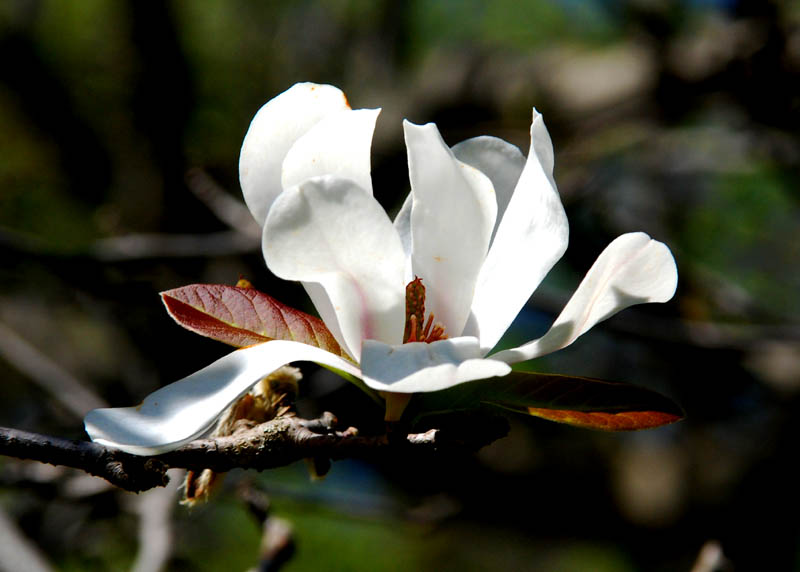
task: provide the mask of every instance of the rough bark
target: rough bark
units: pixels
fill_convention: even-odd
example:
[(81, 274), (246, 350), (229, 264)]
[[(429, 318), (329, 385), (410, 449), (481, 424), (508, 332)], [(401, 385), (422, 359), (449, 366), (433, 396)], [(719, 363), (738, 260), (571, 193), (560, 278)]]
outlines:
[(431, 429), (422, 433), (409, 433), (393, 430), (384, 435), (361, 436), (355, 428), (336, 430), (337, 420), (333, 414), (326, 412), (320, 418), (308, 420), (292, 416), (282, 417), (238, 431), (229, 436), (197, 440), (173, 451), (152, 457), (133, 455), (92, 442), (66, 439), (8, 428), (0, 428), (0, 454), (8, 456), (75, 468), (105, 479), (121, 489), (138, 492), (167, 484), (166, 470), (170, 468), (182, 468), (198, 471), (208, 468), (216, 472), (226, 472), (235, 468), (263, 470), (287, 465), (304, 458), (321, 460), (351, 458), (375, 458), (388, 452), (401, 451), (423, 454), (475, 450), (506, 435), (508, 428), (507, 421), (501, 417), (482, 418), (476, 425), (468, 418), (466, 424)]

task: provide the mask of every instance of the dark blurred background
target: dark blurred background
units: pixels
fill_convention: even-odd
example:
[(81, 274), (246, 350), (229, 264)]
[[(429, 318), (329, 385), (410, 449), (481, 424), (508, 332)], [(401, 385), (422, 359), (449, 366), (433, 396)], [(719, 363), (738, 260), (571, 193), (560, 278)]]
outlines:
[[(262, 473), (231, 473), (211, 503), (190, 509), (177, 505), (175, 488), (137, 496), (112, 490), (96, 479), (48, 466), (0, 458), (0, 569), (127, 570), (244, 570), (257, 564), (262, 527), (243, 499), (257, 491), (271, 502), (272, 522), (292, 527), (296, 549), (285, 570), (467, 570), (654, 571), (692, 570), (704, 544), (724, 551), (716, 570), (800, 570), (796, 443), (800, 398), (800, 3), (743, 0), (527, 1), (214, 1), (4, 0), (0, 13), (0, 425), (83, 439), (81, 414), (103, 402), (122, 407), (226, 354), (229, 348), (179, 329), (163, 311), (157, 292), (195, 282), (235, 283), (241, 274), (281, 301), (310, 310), (301, 288), (270, 277), (261, 258), (257, 228), (242, 210), (237, 171), (239, 146), (253, 115), (263, 103), (299, 80), (341, 86), (354, 107), (382, 107), (372, 154), (375, 196), (393, 214), (409, 188), (400, 120), (435, 121), (449, 144), (484, 133), (499, 136), (527, 150), (532, 105), (543, 113), (555, 146), (557, 183), (570, 220), (571, 246), (507, 335), (505, 345), (543, 334), (604, 245), (623, 232), (642, 230), (671, 246), (679, 267), (678, 296), (668, 304), (632, 308), (591, 331), (570, 348), (534, 362), (535, 369), (631, 382), (668, 394), (685, 408), (687, 419), (677, 425), (635, 434), (600, 434), (521, 417), (511, 417), (511, 435), (476, 454), (409, 464), (405, 459), (335, 463), (327, 479), (313, 483), (304, 465)], [(356, 389), (305, 366), (300, 413), (335, 412), (345, 424), (379, 428), (382, 412)]]

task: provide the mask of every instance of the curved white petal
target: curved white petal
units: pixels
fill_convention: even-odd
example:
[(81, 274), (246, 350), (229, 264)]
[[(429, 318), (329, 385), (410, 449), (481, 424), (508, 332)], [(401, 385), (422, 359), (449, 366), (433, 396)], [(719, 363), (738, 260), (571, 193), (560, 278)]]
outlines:
[(282, 366), (295, 361), (311, 361), (330, 366), (359, 377), (359, 369), (348, 361), (316, 347), (297, 342), (276, 340), (235, 351), (191, 375), (151, 393), (138, 407), (95, 409), (85, 417), (85, 429), (93, 441), (137, 455), (153, 455), (173, 450), (201, 436), (211, 430), (219, 415), (236, 399), (262, 378)]
[(350, 108), (345, 97), (339, 89), (332, 86), (309, 83), (298, 83), (268, 102), (259, 109), (251, 123), (242, 145), (239, 163), (239, 177), (245, 201), (259, 225), (263, 225), (272, 201), (281, 191), (281, 168), (286, 154), (297, 140), (324, 117)]
[(344, 345), (350, 355), (359, 360), (362, 340), (369, 338), (399, 344), (402, 340), (405, 318), (404, 256), (399, 237), (386, 213), (370, 194), (350, 180), (325, 176), (310, 179), (293, 188), (285, 190), (274, 202), (266, 221), (263, 238), (263, 249), (266, 262), (271, 271), (281, 278), (319, 284), (324, 290), (330, 307), (335, 312)]
[(552, 177), (553, 159), (552, 143), (540, 114), (534, 110), (531, 132), (531, 144), (527, 161), (501, 220), (477, 282), (470, 320), (464, 334), (478, 336), (485, 354), (497, 343), (541, 281), (566, 250), (568, 239), (568, 222)]
[(412, 252), (411, 218), (411, 214), (413, 203), (413, 193), (409, 192), (401, 208), (394, 219), (393, 224), (400, 238), (406, 260), (405, 271), (405, 282), (407, 283), (413, 280), (411, 256)]
[(551, 328), (543, 337), (514, 349), (499, 352), (490, 357), (510, 363), (514, 363), (538, 357), (568, 346), (594, 325), (621, 310), (635, 304), (668, 301), (674, 294), (677, 284), (677, 270), (673, 256), (666, 245), (650, 238), (647, 234), (639, 232), (622, 235), (609, 244), (595, 262)]
[(426, 306), (445, 327), (448, 336), (460, 335), (468, 318), (477, 277), (486, 254), (495, 220), (497, 206), (491, 181), (478, 170), (457, 160), (442, 139), (434, 123), (418, 127), (405, 120), (404, 127), (409, 166), (409, 174), (413, 196), (411, 219), (413, 273), (423, 279), (426, 290)]
[(349, 347), (348, 347), (342, 331), (336, 311), (330, 298), (322, 285), (314, 282), (302, 282), (303, 286), (323, 322), (334, 337), (341, 348), (348, 352), (348, 355), (353, 356)]
[[(496, 137), (480, 136), (460, 142), (451, 148), (456, 159), (479, 170), (490, 179), (494, 188), (497, 205), (496, 223), (492, 235), (492, 239), (527, 160), (516, 146)], [(409, 193), (394, 220), (394, 225), (400, 236), (407, 259), (406, 283), (414, 278), (411, 267), (412, 240), (411, 229), (411, 214), (413, 202), (413, 193)]]
[(453, 154), (459, 160), (481, 171), (491, 180), (496, 194), (497, 208), (496, 222), (492, 237), (496, 234), (497, 227), (502, 219), (526, 163), (525, 157), (516, 146), (496, 137), (486, 136), (480, 136), (463, 141), (452, 147)]
[(282, 164), (281, 184), (284, 189), (294, 186), (311, 177), (329, 174), (352, 180), (361, 187), (372, 193), (372, 184), (370, 170), (370, 155), (372, 140), (379, 109), (360, 109), (343, 111), (326, 116), (299, 138), (289, 150)]
[(374, 390), (401, 393), (429, 392), (445, 389), (465, 382), (497, 376), (507, 375), (512, 369), (505, 362), (482, 358), (478, 339), (471, 337), (461, 337), (437, 341), (429, 344), (418, 342), (396, 345), (389, 345), (373, 340), (365, 340), (362, 351), (362, 378), (366, 384)]

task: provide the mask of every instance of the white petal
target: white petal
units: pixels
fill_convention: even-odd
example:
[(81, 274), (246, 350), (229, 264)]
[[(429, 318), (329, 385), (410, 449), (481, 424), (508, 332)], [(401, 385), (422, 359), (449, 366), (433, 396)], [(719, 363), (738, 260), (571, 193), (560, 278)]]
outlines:
[(599, 256), (564, 309), (548, 332), (541, 338), (515, 349), (500, 352), (490, 357), (510, 363), (515, 363), (544, 355), (567, 346), (597, 323), (632, 305), (653, 302), (665, 302), (673, 297), (677, 284), (677, 270), (673, 256), (666, 245), (652, 239), (645, 233), (629, 233), (616, 238)]
[(457, 159), (481, 171), (491, 180), (496, 194), (497, 208), (496, 222), (493, 237), (499, 223), (502, 219), (524, 167), (526, 163), (525, 157), (516, 146), (496, 137), (486, 136), (481, 136), (466, 140), (452, 147), (452, 151)]
[(359, 359), (361, 342), (368, 338), (394, 343), (402, 342), (405, 318), (405, 288), (403, 272), (404, 256), (399, 237), (386, 213), (370, 194), (350, 180), (325, 176), (311, 179), (283, 192), (275, 201), (265, 224), (263, 243), (264, 256), (270, 270), (281, 278), (319, 284), (326, 293), (329, 307), (336, 315), (345, 348), (355, 359)]
[(272, 201), (281, 191), (281, 170), (283, 161), (290, 148), (298, 139), (323, 118), (350, 108), (341, 90), (332, 86), (307, 83), (299, 83), (266, 103), (256, 114), (244, 139), (240, 155), (239, 168), (240, 183), (246, 203), (257, 222), (263, 225)]
[(411, 217), (413, 273), (423, 279), (426, 290), (426, 308), (435, 314), (436, 320), (443, 323), (449, 336), (460, 335), (468, 318), (476, 280), (487, 251), (496, 215), (496, 201), (490, 179), (478, 170), (458, 161), (442, 139), (434, 123), (418, 126), (405, 121), (404, 125), (413, 198)]
[(312, 282), (304, 282), (303, 286), (323, 322), (334, 337), (341, 348), (348, 352), (351, 358), (355, 359), (349, 349), (346, 342), (333, 304), (324, 288), (321, 284)]
[(437, 341), (429, 344), (420, 342), (409, 343), (400, 345), (388, 345), (372, 340), (365, 340), (362, 352), (362, 378), (367, 385), (375, 390), (399, 393), (427, 392), (441, 390), (465, 382), (497, 376), (507, 375), (511, 370), (510, 366), (500, 361), (482, 358), (478, 339), (471, 337), (461, 337)]
[(499, 340), (534, 291), (552, 267), (563, 255), (568, 243), (568, 222), (552, 177), (553, 157), (552, 144), (541, 116), (535, 109), (531, 129), (531, 145), (527, 161), (498, 228), (477, 283), (470, 321), (464, 333), (479, 337), (484, 352), (488, 352)]
[(311, 177), (329, 174), (352, 180), (372, 194), (372, 184), (370, 170), (370, 153), (375, 123), (380, 110), (360, 109), (343, 111), (329, 115), (321, 120), (296, 141), (287, 154), (282, 165), (282, 188), (286, 189), (302, 182)]
[(413, 203), (413, 193), (409, 192), (400, 210), (397, 214), (393, 222), (395, 229), (400, 237), (406, 261), (405, 270), (405, 283), (411, 282), (414, 278), (412, 271), (412, 264), (411, 260), (412, 252), (411, 215)]
[(135, 407), (98, 409), (91, 411), (85, 418), (85, 429), (93, 441), (137, 455), (154, 455), (175, 449), (207, 433), (213, 426), (220, 414), (236, 399), (262, 378), (282, 366), (295, 361), (311, 361), (330, 366), (356, 376), (361, 376), (358, 368), (348, 361), (314, 346), (292, 341), (271, 341), (233, 352), (194, 374), (162, 388), (149, 395), (141, 405)]

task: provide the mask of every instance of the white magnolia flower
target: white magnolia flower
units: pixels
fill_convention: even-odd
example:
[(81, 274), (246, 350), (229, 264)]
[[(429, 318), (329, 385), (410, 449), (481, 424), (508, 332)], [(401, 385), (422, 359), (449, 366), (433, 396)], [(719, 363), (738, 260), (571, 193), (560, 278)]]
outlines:
[[(86, 418), (86, 429), (93, 440), (136, 454), (153, 454), (176, 448), (206, 433), (229, 404), (271, 371), (294, 361), (313, 361), (362, 379), (367, 386), (387, 396), (388, 417), (398, 417), (411, 393), (436, 391), (474, 380), (509, 374), (513, 363), (538, 357), (567, 346), (600, 321), (635, 303), (668, 301), (676, 290), (677, 272), (670, 249), (641, 232), (618, 237), (601, 254), (549, 331), (543, 337), (513, 349), (490, 353), (537, 286), (567, 248), (568, 224), (553, 178), (553, 148), (541, 115), (534, 109), (528, 159), (515, 146), (495, 137), (477, 137), (448, 148), (434, 124), (417, 125), (404, 121), (411, 192), (394, 222), (372, 196), (370, 157), (372, 135), (379, 110), (351, 110), (342, 92), (331, 86), (299, 83), (263, 106), (256, 115), (242, 145), (239, 175), (246, 203), (263, 229), (263, 252), (268, 268), (280, 278), (302, 282), (321, 317), (352, 361), (300, 342), (274, 340), (236, 351), (184, 379), (156, 391), (135, 408), (93, 410)], [(413, 341), (403, 344), (406, 325), (406, 285), (419, 276), (426, 289), (426, 311), (435, 317), (436, 331), (424, 331), (420, 315)]]

